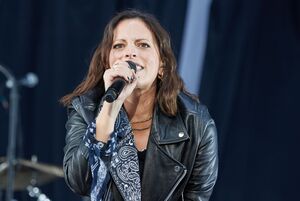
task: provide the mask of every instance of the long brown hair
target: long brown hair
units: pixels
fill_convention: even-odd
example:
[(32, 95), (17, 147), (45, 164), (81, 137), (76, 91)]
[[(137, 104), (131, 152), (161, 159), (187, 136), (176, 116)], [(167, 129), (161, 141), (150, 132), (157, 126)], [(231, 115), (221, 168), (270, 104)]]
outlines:
[(87, 76), (75, 89), (72, 93), (68, 94), (61, 98), (60, 102), (65, 106), (69, 105), (74, 97), (81, 95), (96, 87), (98, 88), (100, 94), (104, 94), (104, 86), (103, 75), (105, 70), (109, 65), (109, 55), (113, 41), (113, 34), (114, 30), (121, 20), (137, 18), (143, 21), (153, 34), (157, 43), (162, 63), (163, 75), (158, 77), (158, 82), (157, 101), (161, 110), (166, 114), (172, 116), (176, 114), (177, 110), (177, 96), (180, 91), (183, 90), (183, 83), (176, 70), (176, 60), (173, 52), (171, 46), (169, 34), (166, 31), (159, 23), (155, 17), (149, 14), (134, 10), (127, 10), (117, 14), (116, 16), (112, 18), (105, 28), (102, 40), (96, 49), (91, 60)]

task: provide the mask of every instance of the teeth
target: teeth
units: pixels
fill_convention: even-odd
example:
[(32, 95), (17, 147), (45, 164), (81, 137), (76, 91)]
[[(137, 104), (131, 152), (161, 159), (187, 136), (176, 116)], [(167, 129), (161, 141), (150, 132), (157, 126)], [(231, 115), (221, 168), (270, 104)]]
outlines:
[(144, 68), (145, 67), (139, 66), (137, 66), (137, 70), (143, 70)]

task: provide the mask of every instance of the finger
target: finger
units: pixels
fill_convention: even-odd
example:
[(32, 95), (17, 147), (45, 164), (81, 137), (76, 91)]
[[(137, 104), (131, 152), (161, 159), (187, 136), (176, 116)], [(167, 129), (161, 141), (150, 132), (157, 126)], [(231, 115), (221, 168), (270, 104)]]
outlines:
[(112, 68), (116, 69), (117, 68), (122, 67), (120, 68), (125, 67), (126, 67), (131, 70), (135, 71), (134, 67), (133, 69), (132, 66), (126, 61), (119, 61), (115, 62), (112, 66)]
[(135, 71), (134, 69), (130, 68), (129, 64), (126, 62), (119, 62), (115, 64), (114, 67), (115, 71), (122, 72), (122, 75), (127, 76), (128, 80), (128, 81), (132, 82), (134, 77)]
[(129, 83), (131, 83), (133, 80), (133, 74), (130, 70), (123, 66), (118, 66), (116, 65), (111, 68), (106, 70), (105, 75), (106, 79), (108, 79), (111, 83), (115, 78), (120, 77), (121, 77)]

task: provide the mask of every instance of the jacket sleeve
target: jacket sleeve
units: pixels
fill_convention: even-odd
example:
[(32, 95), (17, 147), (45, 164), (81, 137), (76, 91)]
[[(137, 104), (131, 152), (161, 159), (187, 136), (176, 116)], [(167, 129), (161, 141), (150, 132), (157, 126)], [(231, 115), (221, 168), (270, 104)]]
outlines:
[(68, 119), (66, 123), (66, 131), (67, 129), (66, 138), (66, 145), (64, 148), (64, 155), (63, 166), (66, 183), (70, 187), (72, 191), (81, 195), (88, 195), (90, 191), (92, 178), (90, 168), (88, 163), (88, 159), (89, 151), (87, 146), (85, 146), (83, 138), (86, 132), (88, 126), (81, 115), (71, 106), (68, 109)]
[(184, 196), (185, 200), (200, 201), (208, 201), (209, 199), (216, 181), (218, 172), (218, 155), (217, 138), (217, 134), (215, 125), (214, 121), (212, 119), (208, 120), (203, 129), (203, 136), (200, 142), (191, 176), (184, 192)]

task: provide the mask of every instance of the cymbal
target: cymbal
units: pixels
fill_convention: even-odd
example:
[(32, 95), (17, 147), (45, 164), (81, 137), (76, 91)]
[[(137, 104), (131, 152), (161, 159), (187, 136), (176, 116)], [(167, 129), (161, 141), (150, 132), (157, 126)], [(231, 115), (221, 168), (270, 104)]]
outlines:
[[(15, 191), (27, 189), (25, 188), (30, 185), (35, 186), (40, 186), (50, 182), (54, 180), (54, 179), (61, 178), (63, 177), (63, 173), (62, 168), (56, 166), (43, 163), (39, 163), (32, 161), (21, 159), (16, 159), (13, 164), (15, 169), (15, 173), (14, 188)], [(2, 189), (6, 188), (7, 184), (8, 167), (8, 163), (3, 156), (0, 159), (0, 189)]]

